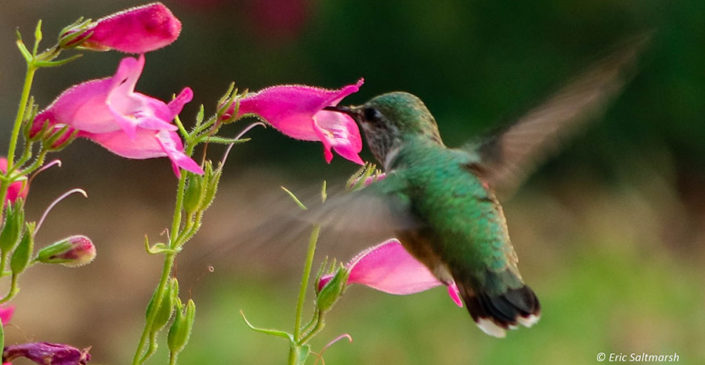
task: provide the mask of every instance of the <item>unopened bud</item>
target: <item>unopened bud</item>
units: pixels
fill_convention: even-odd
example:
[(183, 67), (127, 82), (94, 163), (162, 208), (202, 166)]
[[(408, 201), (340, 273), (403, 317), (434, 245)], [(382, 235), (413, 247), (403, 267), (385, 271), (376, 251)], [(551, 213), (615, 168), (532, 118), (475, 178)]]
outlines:
[(190, 174), (187, 186), (184, 193), (184, 202), (183, 204), (185, 212), (189, 214), (192, 214), (198, 211), (201, 205), (203, 198), (204, 192), (203, 183), (204, 177), (200, 175)]
[(327, 278), (327, 282), (323, 283), (319, 282), (318, 290), (316, 301), (318, 309), (323, 312), (329, 310), (337, 301), (342, 294), (346, 286), (349, 273), (345, 267), (340, 266), (332, 276)]
[(34, 237), (35, 223), (26, 223), (26, 229), (20, 243), (14, 251), (11, 258), (10, 267), (13, 275), (18, 275), (26, 269), (30, 262), (34, 247)]
[(75, 235), (56, 242), (40, 250), (37, 256), (36, 260), (43, 263), (60, 264), (69, 267), (77, 267), (85, 265), (91, 262), (96, 257), (96, 249), (92, 242), (88, 237), (80, 235)]
[(190, 299), (185, 307), (180, 303), (177, 307), (174, 320), (168, 334), (167, 341), (169, 349), (173, 354), (177, 354), (183, 350), (189, 339), (192, 329), (195, 317), (195, 303)]
[(20, 199), (13, 204), (9, 204), (6, 209), (5, 219), (0, 236), (0, 250), (3, 255), (8, 255), (15, 247), (21, 235), (24, 222), (24, 210), (22, 200)]

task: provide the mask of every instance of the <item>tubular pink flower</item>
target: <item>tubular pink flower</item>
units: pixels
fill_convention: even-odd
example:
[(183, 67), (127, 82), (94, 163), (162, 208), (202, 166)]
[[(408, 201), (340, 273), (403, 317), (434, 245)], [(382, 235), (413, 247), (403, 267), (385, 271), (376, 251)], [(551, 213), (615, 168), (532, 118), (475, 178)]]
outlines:
[[(6, 201), (12, 203), (19, 198), (26, 198), (29, 189), (29, 185), (27, 181), (18, 181), (13, 183), (9, 186), (8, 191), (6, 197)], [(3, 157), (0, 157), (0, 169), (3, 173), (7, 172), (7, 159)], [(1, 209), (4, 205), (4, 201), (0, 206)]]
[(142, 6), (132, 8), (98, 19), (93, 25), (88, 27), (86, 31), (90, 33), (89, 37), (82, 43), (80, 47), (101, 51), (113, 49), (128, 53), (146, 53), (167, 46), (177, 39), (181, 30), (181, 23), (166, 6), (158, 2)]
[[(177, 127), (171, 122), (194, 95), (190, 88), (185, 88), (168, 104), (158, 99), (133, 91), (144, 66), (144, 55), (136, 59), (129, 57), (123, 59), (113, 77), (89, 81), (73, 86), (65, 91), (48, 107), (35, 117), (30, 133), (33, 138), (47, 122), (54, 130), (67, 126), (71, 127), (67, 132), (67, 136), (77, 130), (78, 136), (93, 140), (112, 152), (126, 158), (141, 159), (159, 157), (169, 157), (178, 176), (178, 166), (195, 173), (203, 174), (202, 170), (196, 163), (183, 153), (183, 146), (176, 133)], [(66, 138), (59, 138), (59, 144)]]
[(38, 364), (47, 365), (86, 365), (91, 358), (89, 353), (90, 347), (80, 350), (69, 345), (44, 342), (36, 342), (6, 346), (3, 353), (3, 360), (8, 362), (21, 357), (26, 358)]
[[(366, 249), (354, 257), (346, 266), (350, 273), (346, 284), (362, 284), (383, 292), (398, 295), (406, 295), (421, 292), (443, 284), (421, 263), (404, 249), (400, 242), (395, 239), (390, 239), (376, 246)], [(454, 282), (447, 284), (449, 295), (455, 304), (461, 307), (463, 306), (457, 287)], [(334, 275), (323, 275), (318, 284), (319, 291)]]
[[(358, 91), (365, 79), (361, 79), (355, 84), (348, 85), (336, 90), (331, 90), (301, 85), (283, 85), (266, 88), (256, 93), (246, 96), (239, 101), (238, 116), (249, 114), (257, 114), (282, 133), (296, 139), (310, 141), (321, 141), (324, 146), (324, 154), (326, 161), (330, 163), (333, 156), (331, 149), (335, 150), (340, 156), (359, 164), (364, 164), (359, 155), (362, 145), (359, 129), (354, 120), (346, 114), (323, 110), (326, 106), (335, 106), (345, 97)], [(232, 115), (234, 107), (228, 113)]]

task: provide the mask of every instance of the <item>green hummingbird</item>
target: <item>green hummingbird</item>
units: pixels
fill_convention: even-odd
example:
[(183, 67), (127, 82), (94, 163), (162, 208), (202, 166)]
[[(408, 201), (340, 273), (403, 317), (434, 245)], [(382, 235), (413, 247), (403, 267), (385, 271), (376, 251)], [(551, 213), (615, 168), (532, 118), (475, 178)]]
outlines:
[(518, 260), (511, 243), (504, 213), (496, 193), (512, 191), (526, 175), (529, 169), (555, 145), (558, 137), (563, 137), (601, 110), (611, 98), (617, 94), (628, 78), (624, 71), (633, 63), (643, 41), (624, 47), (593, 65), (538, 107), (490, 138), (480, 139), (456, 149), (446, 147), (441, 138), (436, 121), (428, 109), (418, 97), (406, 92), (393, 92), (380, 95), (359, 106), (336, 106), (326, 108), (350, 115), (363, 129), (367, 146), (384, 170), (385, 178), (354, 194), (362, 209), (351, 207), (349, 200), (342, 204), (333, 204), (334, 208), (342, 208), (388, 228), (412, 255), (425, 265), (442, 282), (456, 284), (472, 318), (486, 334), (504, 338), (506, 329), (513, 329), (521, 325), (529, 327), (539, 321), (540, 305), (535, 292), (525, 284), (517, 266)]

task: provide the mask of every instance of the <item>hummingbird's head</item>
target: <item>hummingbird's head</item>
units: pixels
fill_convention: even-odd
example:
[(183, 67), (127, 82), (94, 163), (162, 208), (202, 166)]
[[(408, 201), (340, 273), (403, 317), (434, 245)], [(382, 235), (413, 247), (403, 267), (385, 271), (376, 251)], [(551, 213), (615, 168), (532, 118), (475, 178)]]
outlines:
[(382, 165), (387, 165), (388, 154), (398, 149), (408, 138), (417, 137), (426, 138), (437, 143), (442, 144), (435, 119), (424, 104), (418, 97), (406, 92), (391, 92), (374, 97), (363, 105), (346, 107), (342, 106), (327, 107), (326, 109), (342, 112), (350, 115), (362, 128), (365, 134), (367, 143), (371, 151)]

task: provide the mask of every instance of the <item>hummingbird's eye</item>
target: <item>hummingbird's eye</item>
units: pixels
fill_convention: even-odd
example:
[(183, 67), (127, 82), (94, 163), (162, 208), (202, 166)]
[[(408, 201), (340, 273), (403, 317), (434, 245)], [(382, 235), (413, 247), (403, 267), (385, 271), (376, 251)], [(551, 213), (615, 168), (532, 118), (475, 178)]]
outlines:
[(374, 108), (370, 107), (363, 109), (363, 111), (365, 120), (372, 122), (374, 122), (378, 121), (382, 119), (382, 115), (380, 111)]

